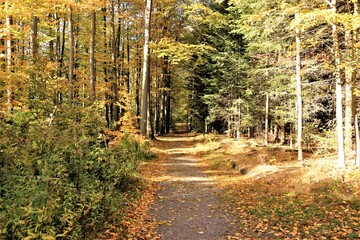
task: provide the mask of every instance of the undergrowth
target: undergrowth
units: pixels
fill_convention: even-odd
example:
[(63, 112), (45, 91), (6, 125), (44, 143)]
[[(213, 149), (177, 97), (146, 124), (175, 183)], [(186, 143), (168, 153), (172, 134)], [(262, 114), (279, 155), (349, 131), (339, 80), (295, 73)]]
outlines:
[[(332, 161), (321, 158), (315, 154), (306, 153), (306, 159), (307, 167), (299, 167), (296, 160), (296, 152), (286, 151), (279, 147), (250, 146), (251, 140), (243, 139), (239, 142), (220, 140), (211, 143), (206, 142), (197, 147), (197, 154), (207, 161), (211, 167), (214, 177), (223, 188), (224, 192), (223, 198), (227, 211), (231, 211), (236, 219), (237, 234), (229, 239), (242, 239), (246, 238), (257, 239), (360, 239), (360, 207), (358, 182), (359, 178), (358, 169), (336, 170)], [(207, 151), (210, 147), (216, 150)]]
[(139, 163), (149, 155), (144, 146), (129, 135), (125, 134), (123, 138), (110, 147), (104, 137), (100, 134), (105, 127), (100, 110), (96, 108), (67, 107), (65, 105), (49, 116), (38, 110), (21, 111), (6, 115), (0, 123), (0, 200), (0, 239), (96, 239), (96, 234), (104, 230), (111, 224), (122, 221), (127, 203), (139, 195), (141, 182), (135, 173)]

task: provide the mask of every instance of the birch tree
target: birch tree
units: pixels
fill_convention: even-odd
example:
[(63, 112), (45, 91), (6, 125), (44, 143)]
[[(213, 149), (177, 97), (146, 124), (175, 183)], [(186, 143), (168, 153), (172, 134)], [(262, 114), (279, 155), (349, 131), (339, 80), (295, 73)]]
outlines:
[(337, 0), (327, 1), (331, 9), (332, 13), (332, 19), (331, 26), (332, 24), (333, 44), (333, 51), (335, 64), (336, 98), (336, 121), (337, 127), (338, 149), (338, 167), (345, 167), (344, 139), (343, 124), (343, 104), (342, 97), (343, 99), (342, 91), (342, 87), (341, 66), (342, 62), (340, 48), (339, 35), (338, 28), (336, 19), (337, 17)]
[(302, 93), (301, 72), (301, 60), (300, 56), (301, 50), (300, 31), (299, 27), (300, 23), (299, 19), (299, 15), (297, 12), (295, 15), (295, 22), (296, 26), (295, 29), (296, 37), (295, 35), (296, 41), (296, 82), (297, 108), (296, 106), (297, 112), (297, 137), (298, 157), (298, 161), (303, 162), (302, 143), (302, 128), (303, 116), (302, 109), (303, 111), (302, 100)]
[(145, 17), (145, 33), (144, 38), (143, 61), (143, 65), (142, 88), (141, 111), (140, 132), (143, 136), (147, 136), (148, 126), (147, 120), (148, 114), (149, 106), (150, 82), (150, 52), (149, 48), (150, 36), (151, 10), (152, 12), (152, 0), (146, 0)]

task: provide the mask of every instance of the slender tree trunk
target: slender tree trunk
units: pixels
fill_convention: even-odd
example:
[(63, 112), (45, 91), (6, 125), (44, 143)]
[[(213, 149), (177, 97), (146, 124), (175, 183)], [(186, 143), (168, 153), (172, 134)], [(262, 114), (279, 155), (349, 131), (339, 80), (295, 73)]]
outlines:
[(360, 165), (360, 137), (359, 133), (360, 135), (358, 120), (358, 115), (356, 112), (355, 117), (355, 127), (356, 143), (356, 156), (355, 165), (359, 167)]
[[(136, 113), (137, 114), (135, 115), (140, 117), (141, 111), (140, 93), (141, 85), (141, 65), (142, 63), (140, 53), (140, 49), (139, 45), (136, 46), (137, 52), (137, 60), (136, 77), (135, 96)], [(137, 119), (139, 125), (140, 127), (140, 118)]]
[(161, 99), (160, 86), (160, 77), (158, 71), (159, 67), (157, 61), (155, 64), (155, 72), (156, 84), (155, 89), (156, 87), (155, 94), (155, 131), (157, 134), (160, 133), (160, 103)]
[(356, 151), (355, 166), (360, 167), (360, 134), (359, 127), (358, 114), (355, 114), (355, 129), (356, 145)]
[(68, 21), (69, 27), (68, 25), (69, 37), (69, 74), (68, 78), (70, 86), (69, 99), (70, 102), (73, 102), (74, 94), (74, 84), (75, 78), (74, 80), (75, 64), (75, 38), (74, 34), (73, 17), (73, 11), (71, 5), (68, 9)]
[[(54, 39), (51, 39), (49, 42), (49, 61), (51, 62), (55, 62), (55, 61), (57, 54), (55, 48), (55, 43)], [(48, 17), (50, 22), (52, 22), (54, 20), (55, 16), (51, 14), (50, 13), (49, 17)], [(58, 32), (58, 28), (56, 26), (56, 40), (58, 36), (57, 37)], [(49, 35), (51, 35), (52, 31), (52, 30), (53, 29), (49, 30)], [(55, 77), (55, 75), (52, 76)]]
[(130, 78), (130, 62), (131, 56), (130, 58), (131, 53), (130, 48), (130, 41), (129, 26), (129, 22), (127, 22), (126, 27), (126, 31), (127, 31), (126, 35), (127, 47), (127, 92), (129, 95), (131, 91)]
[(292, 139), (293, 131), (293, 127), (291, 122), (289, 122), (289, 147), (292, 148), (293, 148), (293, 137)]
[(297, 139), (298, 157), (298, 161), (302, 162), (303, 160), (302, 142), (303, 120), (302, 121), (303, 115), (302, 96), (302, 92), (301, 71), (301, 60), (300, 55), (301, 51), (300, 30), (298, 26), (299, 26), (299, 18), (298, 14), (295, 14), (295, 21), (297, 25), (296, 30), (295, 28), (296, 34), (296, 73), (297, 105)]
[(95, 54), (95, 50), (96, 30), (96, 13), (94, 9), (91, 13), (91, 28), (90, 47), (90, 60), (89, 58), (90, 64), (90, 79), (91, 97), (91, 101), (94, 102), (96, 98), (96, 69)]
[(287, 144), (287, 134), (286, 127), (286, 123), (283, 124), (283, 130), (282, 128), (283, 132), (283, 143), (284, 145)]
[[(38, 42), (37, 44), (38, 38), (37, 40), (38, 32), (38, 19), (36, 16), (32, 16), (31, 26), (30, 37), (30, 47), (31, 54), (30, 65), (33, 66), (30, 76), (31, 82), (30, 80), (29, 95), (29, 99), (32, 99), (36, 97), (36, 94), (38, 94), (40, 89), (37, 89), (37, 84), (36, 74), (37, 70), (35, 66), (37, 61), (38, 49)], [(30, 104), (31, 106), (31, 101)]]
[[(8, 73), (12, 72), (13, 56), (13, 52), (14, 48), (13, 44), (12, 33), (11, 28), (13, 24), (13, 20), (11, 16), (7, 16), (5, 21), (6, 25), (6, 35), (7, 33), (6, 40), (6, 66)], [(14, 96), (13, 90), (11, 85), (12, 85), (11, 81), (9, 80), (7, 84), (7, 97), (8, 111), (12, 113), (14, 106), (13, 104)], [(5, 2), (7, 8), (7, 2)]]
[(355, 57), (354, 44), (354, 40), (352, 30), (346, 30), (345, 39), (347, 54), (346, 53), (347, 59), (347, 63), (345, 69), (345, 74), (346, 78), (345, 83), (345, 102), (344, 135), (344, 143), (346, 152), (350, 152), (352, 149), (352, 141), (353, 129), (354, 117), (353, 108), (354, 110), (353, 103), (354, 103), (353, 98), (354, 98), (353, 94), (355, 74), (354, 67), (353, 68)]
[(160, 106), (161, 104), (161, 109), (160, 126), (160, 134), (163, 135), (166, 133), (166, 125), (165, 121), (166, 117), (166, 93), (164, 89), (162, 89), (161, 92), (161, 101)]
[[(108, 67), (107, 69), (108, 64), (107, 60), (108, 56), (108, 48), (107, 29), (107, 25), (106, 8), (102, 8), (103, 16), (103, 33), (102, 31), (104, 46), (103, 44), (104, 50), (105, 60), (103, 63), (104, 78), (104, 82), (107, 83), (109, 82), (108, 75)], [(105, 95), (105, 118), (107, 125), (107, 126), (109, 129), (111, 124), (110, 115), (110, 98), (108, 93), (106, 90)]]
[(151, 12), (152, 0), (147, 0), (146, 2), (145, 19), (145, 27), (144, 50), (144, 57), (143, 68), (142, 91), (141, 112), (140, 133), (144, 136), (148, 135), (147, 134), (147, 123), (148, 107), (149, 109), (148, 102), (148, 98), (150, 90), (150, 71), (149, 73), (150, 57), (149, 45), (150, 39), (150, 30)]
[(268, 130), (269, 113), (269, 95), (270, 94), (266, 93), (266, 101), (265, 118), (265, 134), (264, 132), (265, 140), (265, 146), (268, 146), (268, 132), (269, 128)]
[(240, 132), (241, 128), (240, 129), (241, 125), (240, 127), (241, 121), (241, 106), (240, 101), (237, 105), (237, 116), (238, 114), (237, 118), (238, 116), (237, 127), (237, 140), (240, 141), (241, 136)]
[(114, 1), (112, 1), (111, 12), (111, 53), (112, 73), (112, 89), (113, 93), (112, 102), (112, 113), (113, 119), (115, 122), (119, 121), (119, 111), (120, 109), (117, 103), (118, 101), (118, 82), (117, 61), (117, 51), (116, 36), (115, 15), (115, 10)]
[[(136, 116), (140, 116), (141, 111), (139, 110), (141, 109), (140, 102), (140, 91), (141, 85), (140, 87), (141, 79), (141, 74), (142, 64), (140, 53), (140, 48), (138, 44), (137, 46), (137, 61), (136, 76), (135, 93), (136, 114)], [(138, 119), (138, 124), (140, 124), (139, 117)]]
[(31, 65), (35, 65), (37, 60), (38, 54), (38, 42), (37, 38), (38, 34), (38, 17), (34, 16), (32, 17), (31, 32)]
[(57, 79), (56, 80), (56, 85), (55, 100), (55, 104), (57, 105), (61, 104), (62, 99), (62, 95), (59, 89), (59, 79), (61, 78), (62, 74), (63, 62), (65, 46), (65, 34), (66, 22), (64, 18), (63, 23), (63, 28), (61, 31), (60, 17), (59, 19), (58, 13), (55, 13), (54, 17), (57, 23), (57, 31), (55, 43), (55, 57), (57, 65), (56, 70)]
[[(353, 112), (355, 129), (356, 143), (356, 157), (355, 164), (356, 166), (360, 166), (360, 137), (358, 120), (357, 105), (357, 100), (355, 96), (353, 94)], [(359, 39), (358, 36), (359, 30), (358, 26), (353, 26), (353, 39), (354, 43), (357, 43)], [(355, 1), (354, 4), (354, 14), (355, 18), (357, 18), (359, 14), (359, 1)], [(353, 73), (355, 77), (354, 78), (353, 83), (355, 86), (357, 72), (357, 68), (354, 68)], [(358, 57), (358, 52), (356, 48), (354, 48), (354, 56), (355, 54), (354, 60), (359, 58)]]
[[(341, 67), (341, 56), (339, 42), (337, 23), (333, 21), (332, 25), (333, 37), (333, 49), (335, 61), (335, 65), (336, 95), (336, 112), (338, 143), (338, 167), (345, 167), (344, 143), (343, 123), (342, 106), (342, 90)], [(335, 18), (336, 14), (336, 8), (337, 0), (332, 0), (331, 5), (332, 11)]]
[[(151, 97), (151, 84), (150, 87), (148, 97), (148, 106), (147, 123), (147, 137), (148, 135), (150, 139), (155, 139), (154, 131), (153, 116), (153, 111)], [(148, 70), (150, 73), (150, 63), (148, 66)], [(151, 80), (150, 81), (151, 83)]]
[(171, 98), (170, 94), (171, 82), (171, 76), (170, 65), (168, 56), (165, 56), (164, 58), (165, 72), (164, 70), (165, 79), (164, 77), (165, 83), (165, 92), (164, 90), (165, 98), (165, 133), (168, 134), (170, 133), (171, 121)]

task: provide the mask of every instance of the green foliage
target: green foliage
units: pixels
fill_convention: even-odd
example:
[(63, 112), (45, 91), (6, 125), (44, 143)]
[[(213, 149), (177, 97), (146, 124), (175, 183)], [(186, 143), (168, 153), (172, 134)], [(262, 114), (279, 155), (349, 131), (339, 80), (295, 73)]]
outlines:
[[(226, 1), (220, 4), (214, 3), (196, 3), (187, 9), (188, 22), (191, 30), (192, 42), (200, 46), (205, 45), (210, 47), (211, 51), (202, 52), (201, 56), (195, 53), (185, 66), (191, 72), (187, 78), (188, 83), (186, 88), (190, 91), (189, 103), (191, 123), (191, 127), (196, 130), (201, 131), (205, 129), (205, 120), (212, 130), (223, 131), (227, 117), (227, 109), (231, 107), (232, 101), (243, 95), (243, 90), (246, 89), (247, 78), (246, 73), (246, 63), (244, 53), (244, 42), (241, 35), (232, 31), (231, 24), (232, 20), (227, 11), (227, 4)], [(185, 36), (183, 40), (190, 41), (190, 38)]]
[(126, 136), (113, 146), (109, 147), (104, 136), (99, 135), (105, 124), (100, 117), (101, 111), (95, 107), (89, 108), (82, 108), (64, 105), (54, 109), (53, 116), (46, 117), (37, 111), (21, 111), (7, 116), (0, 124), (1, 137), (0, 146), (0, 239), (86, 239), (93, 238), (98, 231), (106, 226), (106, 223), (118, 222), (122, 217), (127, 200), (126, 196), (136, 193), (135, 185), (139, 185), (139, 181), (134, 174), (139, 162), (146, 157), (146, 153), (141, 145), (130, 136)]

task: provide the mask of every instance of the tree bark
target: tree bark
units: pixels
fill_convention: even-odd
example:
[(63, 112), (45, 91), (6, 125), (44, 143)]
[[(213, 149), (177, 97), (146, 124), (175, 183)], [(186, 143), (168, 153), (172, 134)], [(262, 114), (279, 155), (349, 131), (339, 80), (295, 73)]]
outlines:
[(71, 6), (69, 6), (68, 9), (68, 20), (69, 24), (68, 28), (69, 34), (69, 74), (68, 78), (70, 86), (69, 96), (69, 100), (72, 104), (73, 101), (74, 95), (74, 84), (75, 78), (74, 80), (75, 62), (75, 38), (74, 34), (73, 17), (73, 11)]
[(54, 16), (57, 23), (57, 32), (55, 44), (55, 57), (57, 64), (56, 72), (57, 76), (56, 85), (55, 100), (55, 104), (57, 105), (61, 104), (62, 100), (62, 94), (60, 90), (59, 92), (59, 80), (62, 76), (62, 72), (64, 59), (65, 43), (65, 38), (66, 20), (64, 19), (62, 24), (63, 28), (61, 29), (60, 19), (57, 12)]
[[(30, 78), (31, 80), (29, 90), (29, 99), (33, 99), (37, 96), (36, 95), (40, 93), (39, 89), (37, 87), (38, 83), (36, 78), (37, 70), (35, 67), (37, 61), (38, 53), (38, 19), (36, 16), (32, 16), (31, 21), (30, 42), (30, 51), (31, 53), (30, 66), (34, 66), (30, 74)], [(41, 92), (44, 91), (45, 90), (41, 90)], [(31, 101), (30, 104), (31, 106)]]
[(345, 77), (346, 75), (345, 84), (345, 102), (344, 135), (344, 143), (346, 152), (350, 152), (352, 149), (353, 121), (354, 123), (353, 103), (354, 103), (353, 99), (354, 95), (353, 94), (355, 74), (354, 67), (353, 68), (355, 57), (354, 44), (354, 40), (352, 30), (348, 29), (346, 32), (345, 37), (347, 62), (345, 70)]
[(34, 16), (32, 16), (31, 33), (31, 65), (35, 65), (37, 60), (38, 54), (38, 17)]
[(96, 30), (96, 13), (94, 9), (91, 13), (91, 28), (90, 47), (90, 60), (89, 58), (90, 64), (90, 79), (91, 97), (91, 101), (94, 102), (96, 98), (96, 69), (95, 54), (95, 50)]
[(155, 131), (157, 134), (160, 133), (160, 112), (161, 114), (160, 107), (161, 98), (160, 81), (160, 75), (158, 72), (159, 67), (157, 61), (155, 64), (155, 80), (156, 78), (155, 85), (156, 90), (155, 93), (155, 121), (154, 119), (155, 125)]
[(237, 136), (236, 136), (238, 141), (240, 141), (241, 136), (240, 132), (241, 128), (240, 123), (241, 125), (241, 104), (240, 102), (236, 104), (237, 108), (237, 119), (238, 117), (237, 122)]
[[(108, 56), (108, 47), (107, 30), (107, 26), (106, 7), (102, 8), (103, 18), (103, 30), (102, 34), (103, 36), (103, 40), (104, 46), (103, 44), (104, 49), (105, 59), (103, 63), (104, 79), (104, 80), (106, 84), (109, 82), (108, 77), (108, 67), (107, 69), (108, 64), (107, 60)], [(111, 121), (110, 118), (110, 98), (108, 93), (106, 90), (105, 94), (104, 99), (105, 97), (105, 120), (108, 128), (110, 128)]]
[(268, 146), (268, 132), (269, 128), (268, 130), (269, 113), (269, 95), (270, 94), (266, 93), (266, 101), (265, 118), (265, 125), (264, 142), (265, 146)]
[(302, 141), (303, 115), (302, 96), (302, 92), (301, 71), (301, 59), (300, 55), (301, 51), (301, 47), (299, 23), (299, 18), (298, 14), (295, 14), (296, 30), (295, 28), (296, 34), (296, 83), (297, 105), (297, 139), (298, 157), (298, 161), (302, 162), (303, 160)]
[[(7, 70), (9, 73), (13, 71), (12, 69), (13, 59), (13, 53), (14, 49), (11, 28), (13, 24), (13, 20), (12, 16), (7, 16), (5, 21), (6, 27), (6, 66)], [(14, 108), (13, 99), (14, 101), (14, 95), (10, 79), (7, 84), (7, 111), (12, 112)], [(8, 3), (6, 1), (5, 3), (5, 7), (8, 7)]]
[(165, 56), (164, 59), (165, 70), (164, 71), (164, 83), (165, 91), (164, 89), (165, 99), (165, 107), (164, 105), (165, 111), (165, 133), (168, 134), (170, 133), (171, 123), (171, 98), (170, 94), (171, 82), (171, 76), (170, 65), (168, 56)]
[(148, 103), (148, 99), (150, 92), (150, 71), (149, 73), (150, 57), (149, 45), (150, 39), (150, 28), (151, 14), (152, 0), (147, 0), (146, 2), (145, 17), (145, 25), (144, 48), (144, 57), (143, 66), (142, 89), (141, 110), (140, 133), (144, 136), (148, 135), (147, 134), (147, 127), (148, 107), (149, 109)]
[(129, 26), (129, 22), (127, 22), (126, 27), (126, 31), (127, 31), (126, 35), (127, 47), (127, 78), (127, 83), (126, 81), (127, 87), (127, 92), (129, 95), (131, 91), (130, 78), (130, 57), (131, 53), (130, 48), (130, 41)]
[[(342, 104), (342, 89), (341, 66), (341, 56), (339, 42), (337, 22), (332, 22), (333, 42), (333, 48), (335, 63), (335, 69), (336, 91), (336, 112), (338, 143), (338, 167), (340, 168), (345, 167), (344, 143), (343, 123)], [(336, 0), (332, 0), (331, 3), (332, 12), (335, 19), (337, 13), (336, 6), (337, 2)]]
[(356, 143), (356, 153), (355, 166), (360, 166), (360, 137), (359, 133), (360, 135), (358, 120), (358, 116), (359, 115), (355, 114), (355, 127)]
[(113, 93), (111, 105), (112, 107), (112, 113), (113, 119), (115, 122), (119, 121), (119, 111), (120, 109), (117, 102), (118, 102), (118, 82), (117, 61), (117, 48), (116, 39), (115, 12), (115, 6), (114, 1), (112, 1), (111, 12), (111, 53), (112, 73), (112, 91)]
[[(136, 58), (137, 62), (136, 73), (135, 92), (135, 96), (136, 112), (136, 116), (140, 116), (141, 112), (140, 92), (141, 75), (142, 65), (140, 50), (140, 48), (138, 44), (136, 48), (137, 49), (136, 53), (137, 57)], [(139, 125), (140, 123), (140, 119), (138, 117), (137, 121)]]
[[(355, 164), (356, 166), (360, 166), (360, 137), (358, 119), (358, 115), (356, 107), (357, 106), (357, 102), (356, 98), (353, 93), (353, 105), (352, 103), (353, 109), (354, 123), (355, 127), (356, 145), (356, 155)], [(359, 30), (358, 26), (353, 26), (353, 40), (354, 42), (358, 42), (359, 38), (358, 37)], [(355, 1), (354, 4), (354, 14), (355, 18), (358, 17), (359, 13), (359, 1)], [(357, 68), (354, 68), (353, 72), (355, 77), (354, 76), (353, 84), (355, 85), (356, 78), (357, 72)], [(357, 56), (358, 52), (356, 48), (354, 50), (354, 55)], [(356, 59), (358, 58), (354, 58), (354, 60)]]

